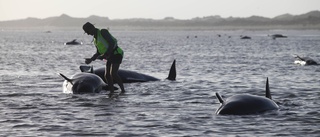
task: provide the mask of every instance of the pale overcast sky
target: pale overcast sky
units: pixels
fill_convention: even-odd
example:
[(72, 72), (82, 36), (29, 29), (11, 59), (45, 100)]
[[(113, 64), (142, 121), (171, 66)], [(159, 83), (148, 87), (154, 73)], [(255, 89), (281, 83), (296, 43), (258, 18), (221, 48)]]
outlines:
[(219, 15), (223, 17), (248, 17), (254, 15), (273, 18), (278, 15), (289, 13), (295, 15), (301, 14), (315, 10), (320, 10), (320, 0), (0, 0), (0, 21), (19, 19), (23, 19), (29, 17), (41, 18), (41, 19), (54, 16), (59, 16), (62, 14), (66, 14), (73, 17), (86, 17), (93, 15), (108, 17), (112, 19), (145, 18), (160, 19), (167, 17), (173, 17), (177, 19), (190, 19), (196, 17), (201, 17), (215, 15)]

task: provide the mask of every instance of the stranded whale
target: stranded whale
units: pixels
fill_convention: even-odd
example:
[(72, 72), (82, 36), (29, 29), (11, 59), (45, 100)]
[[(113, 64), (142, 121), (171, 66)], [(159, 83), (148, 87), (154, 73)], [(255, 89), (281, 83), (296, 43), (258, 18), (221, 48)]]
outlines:
[(64, 43), (64, 45), (82, 45), (82, 42), (78, 42), (77, 39), (74, 39), (74, 40)]
[(275, 35), (271, 35), (272, 39), (276, 40), (274, 39), (278, 38), (286, 38), (288, 37), (281, 34), (273, 34)]
[(268, 79), (267, 77), (266, 88), (266, 97), (264, 97), (246, 94), (244, 95), (237, 95), (230, 97), (225, 100), (221, 97), (219, 93), (215, 93), (218, 99), (221, 104), (221, 106), (217, 109), (216, 114), (225, 115), (240, 115), (255, 114), (264, 112), (270, 110), (275, 110), (279, 109), (278, 105), (272, 100), (270, 92)]
[(68, 78), (62, 74), (60, 72), (59, 75), (62, 76), (65, 80), (63, 84), (63, 92), (66, 93), (80, 94), (89, 93), (99, 93), (101, 90), (106, 89), (107, 89), (107, 85), (101, 78), (94, 74), (82, 72), (74, 75), (70, 78)]
[(297, 59), (294, 61), (295, 64), (304, 65), (302, 66), (307, 65), (319, 65), (317, 62), (312, 59), (308, 57), (301, 57), (297, 55), (295, 58)]
[[(151, 76), (144, 74), (132, 71), (119, 69), (118, 71), (118, 75), (119, 75), (123, 82), (124, 83), (144, 82), (153, 81), (158, 81), (159, 79), (152, 76)], [(83, 65), (79, 67), (82, 72), (87, 72), (96, 74), (97, 75), (101, 78), (106, 82), (106, 80), (104, 76), (105, 72), (105, 68), (103, 67), (104, 68), (93, 69), (93, 67), (91, 66), (85, 66)], [(176, 73), (175, 60), (174, 60), (171, 66), (168, 77), (166, 78), (169, 80), (175, 80), (176, 78)]]

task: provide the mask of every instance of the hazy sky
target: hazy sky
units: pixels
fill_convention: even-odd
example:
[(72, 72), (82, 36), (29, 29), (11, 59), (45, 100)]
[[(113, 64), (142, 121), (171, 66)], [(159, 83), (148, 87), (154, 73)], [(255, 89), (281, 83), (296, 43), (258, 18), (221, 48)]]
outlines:
[(314, 10), (320, 10), (320, 0), (0, 0), (0, 21), (18, 19), (23, 19), (29, 17), (44, 18), (66, 14), (73, 17), (86, 17), (93, 15), (108, 17), (111, 19), (144, 18), (161, 19), (168, 17), (173, 17), (177, 19), (190, 19), (195, 17), (199, 17), (215, 15), (219, 15), (223, 17), (248, 17), (254, 15), (269, 17), (274, 17), (282, 14), (289, 13), (295, 15), (302, 14)]

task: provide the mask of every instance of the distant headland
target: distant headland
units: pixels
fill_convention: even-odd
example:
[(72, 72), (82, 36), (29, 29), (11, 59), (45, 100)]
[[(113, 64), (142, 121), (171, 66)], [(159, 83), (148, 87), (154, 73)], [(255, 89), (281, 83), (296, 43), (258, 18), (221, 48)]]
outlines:
[(223, 18), (217, 15), (213, 16), (199, 17), (183, 20), (172, 17), (167, 17), (163, 19), (146, 19), (142, 18), (122, 19), (116, 19), (112, 20), (107, 17), (92, 16), (85, 18), (79, 18), (71, 17), (65, 14), (55, 17), (51, 17), (43, 19), (33, 18), (29, 18), (17, 20), (4, 21), (0, 21), (0, 29), (42, 29), (46, 30), (57, 29), (81, 29), (81, 26), (86, 22), (91, 22), (95, 24), (99, 27), (106, 27), (114, 29), (135, 30), (194, 30), (228, 30), (251, 29), (260, 29), (264, 30), (273, 29), (320, 29), (320, 11), (312, 11), (307, 13), (299, 15), (295, 15), (287, 14), (277, 16), (273, 18), (269, 18), (258, 16), (253, 16), (245, 18), (233, 17)]

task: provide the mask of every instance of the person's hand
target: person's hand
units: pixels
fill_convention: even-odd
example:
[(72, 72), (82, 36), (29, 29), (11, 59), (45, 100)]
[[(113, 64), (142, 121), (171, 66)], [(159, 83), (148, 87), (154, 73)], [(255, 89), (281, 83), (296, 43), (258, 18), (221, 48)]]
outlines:
[(85, 61), (86, 64), (90, 64), (92, 61), (92, 59), (90, 58), (86, 58)]
[(102, 58), (104, 59), (108, 59), (109, 57), (109, 56), (106, 52), (103, 56), (102, 54)]

